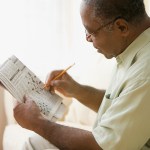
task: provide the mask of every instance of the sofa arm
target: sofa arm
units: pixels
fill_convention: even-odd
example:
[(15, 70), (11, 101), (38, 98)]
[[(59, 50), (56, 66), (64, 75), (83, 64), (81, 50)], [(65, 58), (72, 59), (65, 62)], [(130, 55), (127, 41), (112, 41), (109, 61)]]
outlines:
[(2, 150), (2, 143), (4, 130), (7, 123), (7, 122), (6, 119), (7, 121), (6, 116), (4, 104), (4, 90), (1, 86), (0, 88), (0, 149)]

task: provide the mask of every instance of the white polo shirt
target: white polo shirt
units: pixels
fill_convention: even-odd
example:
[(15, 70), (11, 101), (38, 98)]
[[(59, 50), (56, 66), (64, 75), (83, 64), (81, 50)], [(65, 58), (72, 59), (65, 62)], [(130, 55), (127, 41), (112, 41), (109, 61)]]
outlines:
[(147, 141), (150, 139), (150, 28), (146, 29), (139, 37), (137, 37), (135, 41), (131, 43), (127, 49), (116, 58), (117, 62), (112, 81), (105, 95), (102, 103), (99, 109), (97, 119), (93, 128), (92, 132), (97, 142), (103, 150), (150, 150), (150, 141), (148, 145)]

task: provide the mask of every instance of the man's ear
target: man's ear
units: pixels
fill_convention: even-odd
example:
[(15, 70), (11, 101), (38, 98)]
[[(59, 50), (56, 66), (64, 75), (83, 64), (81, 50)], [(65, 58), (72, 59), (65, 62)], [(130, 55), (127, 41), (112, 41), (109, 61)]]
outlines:
[(121, 18), (119, 19), (117, 19), (114, 24), (116, 29), (123, 34), (128, 34), (129, 30), (128, 22), (125, 20)]

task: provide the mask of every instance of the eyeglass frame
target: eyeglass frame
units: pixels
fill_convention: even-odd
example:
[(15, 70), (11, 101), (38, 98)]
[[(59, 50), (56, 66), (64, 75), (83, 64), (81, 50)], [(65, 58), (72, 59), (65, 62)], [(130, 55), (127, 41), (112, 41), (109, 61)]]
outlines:
[(110, 24), (115, 22), (117, 19), (122, 18), (124, 17), (119, 16), (117, 17), (111, 21), (106, 24), (102, 25), (96, 30), (91, 33), (90, 33), (85, 29), (86, 38), (88, 38), (93, 35), (94, 35), (102, 29)]

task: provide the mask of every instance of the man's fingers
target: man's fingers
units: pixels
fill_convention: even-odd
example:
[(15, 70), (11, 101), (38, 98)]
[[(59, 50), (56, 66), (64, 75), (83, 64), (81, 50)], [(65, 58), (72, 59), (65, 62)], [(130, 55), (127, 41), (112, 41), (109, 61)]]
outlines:
[(46, 76), (46, 81), (45, 82), (47, 87), (48, 85), (48, 88), (51, 84), (51, 80), (52, 82), (54, 78), (60, 74), (63, 70), (58, 70), (54, 71), (48, 74), (47, 78)]
[(24, 98), (24, 102), (33, 101), (29, 96), (25, 95), (24, 94), (23, 100)]

